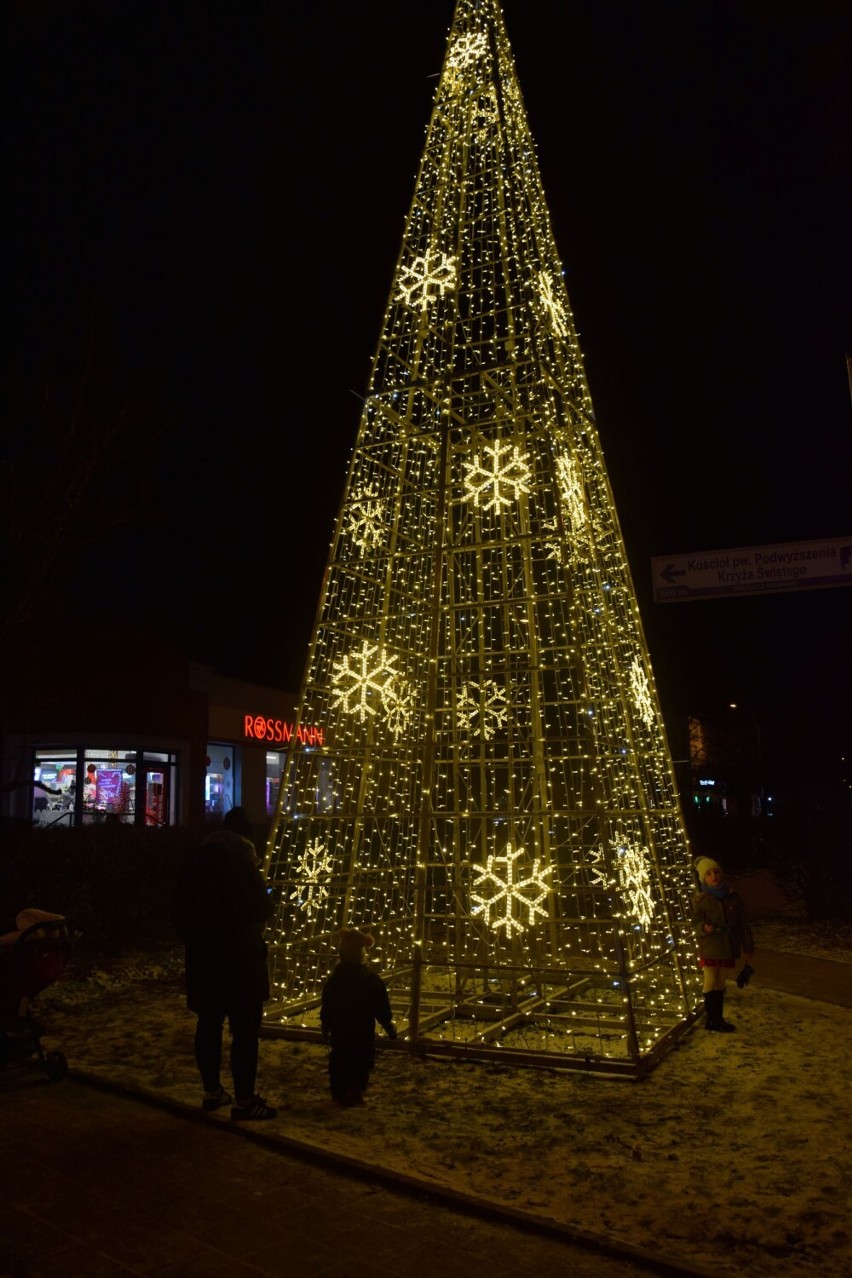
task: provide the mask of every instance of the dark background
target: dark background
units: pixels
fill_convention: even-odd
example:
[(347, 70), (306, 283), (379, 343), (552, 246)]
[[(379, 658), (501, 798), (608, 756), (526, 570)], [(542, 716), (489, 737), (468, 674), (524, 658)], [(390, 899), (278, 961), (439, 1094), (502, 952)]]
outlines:
[[(39, 524), (62, 508), (61, 481), (84, 456), (98, 463), (48, 576), (54, 617), (133, 620), (226, 674), (298, 688), (335, 517), (452, 19), (452, 0), (112, 3), (49, 4), (15, 0), (5, 6), (6, 98), (3, 138), (7, 224), (2, 282), (7, 308), (4, 370), (5, 478), (11, 484), (12, 554), (26, 591)], [(801, 760), (836, 759), (849, 745), (851, 591), (847, 588), (658, 606), (651, 597), (651, 556), (851, 535), (852, 404), (844, 356), (851, 351), (852, 8), (819, 0), (793, 7), (739, 0), (504, 0), (503, 11), (525, 98), (666, 717), (675, 737), (687, 712), (741, 702), (760, 724), (764, 745)]]

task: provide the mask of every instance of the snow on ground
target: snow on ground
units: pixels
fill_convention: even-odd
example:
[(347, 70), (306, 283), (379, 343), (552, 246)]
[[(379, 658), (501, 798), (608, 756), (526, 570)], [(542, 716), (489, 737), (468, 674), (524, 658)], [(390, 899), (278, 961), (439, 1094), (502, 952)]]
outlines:
[[(265, 1037), (261, 1044), (260, 1090), (280, 1107), (279, 1117), (264, 1130), (383, 1169), (617, 1239), (686, 1263), (749, 1278), (772, 1273), (773, 1278), (838, 1278), (852, 1272), (852, 1229), (848, 1201), (852, 1164), (848, 1095), (852, 1010), (760, 988), (758, 973), (743, 992), (729, 982), (725, 1013), (738, 1025), (735, 1035), (707, 1034), (700, 1025), (641, 1082), (578, 1073), (419, 1057), (382, 1045), (365, 1109), (339, 1110), (328, 1099), (325, 1047)], [(72, 974), (42, 994), (38, 1004), (47, 1028), (44, 1045), (64, 1050), (71, 1069), (196, 1108), (201, 1098), (192, 1052), (193, 1019), (183, 1002), (180, 950), (75, 981)], [(852, 962), (851, 929), (778, 918), (757, 923), (758, 945)], [(224, 1110), (209, 1121), (229, 1121)]]

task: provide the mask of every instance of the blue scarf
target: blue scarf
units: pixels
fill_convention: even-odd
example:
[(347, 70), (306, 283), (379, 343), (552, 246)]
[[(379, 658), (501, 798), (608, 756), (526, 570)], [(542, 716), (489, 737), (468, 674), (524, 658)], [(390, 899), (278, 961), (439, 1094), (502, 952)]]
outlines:
[(729, 892), (729, 888), (728, 883), (724, 882), (717, 887), (713, 887), (706, 884), (702, 884), (702, 890), (706, 893), (713, 896), (718, 899), (724, 898)]

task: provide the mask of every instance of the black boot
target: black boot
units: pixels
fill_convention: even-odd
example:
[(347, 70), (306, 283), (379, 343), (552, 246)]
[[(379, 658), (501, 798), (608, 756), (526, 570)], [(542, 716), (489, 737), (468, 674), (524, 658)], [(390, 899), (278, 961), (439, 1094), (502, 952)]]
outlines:
[(735, 1025), (725, 1020), (723, 1014), (725, 990), (717, 991), (718, 1001), (718, 1029), (724, 1032), (734, 1032), (736, 1028)]
[(724, 991), (716, 990), (705, 994), (705, 1005), (707, 1009), (707, 1015), (705, 1026), (707, 1030), (726, 1033), (735, 1031), (735, 1026), (723, 1018)]

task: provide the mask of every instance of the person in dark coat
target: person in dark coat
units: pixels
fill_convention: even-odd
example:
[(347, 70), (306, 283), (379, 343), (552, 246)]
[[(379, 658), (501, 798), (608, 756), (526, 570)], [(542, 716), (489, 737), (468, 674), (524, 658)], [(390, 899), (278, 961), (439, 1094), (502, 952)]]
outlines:
[(723, 1018), (723, 1010), (727, 975), (735, 969), (741, 956), (745, 961), (736, 982), (740, 988), (747, 984), (753, 972), (754, 940), (747, 918), (742, 897), (728, 886), (718, 862), (710, 857), (697, 857), (694, 864), (700, 887), (693, 899), (693, 919), (696, 929), (699, 951), (699, 963), (703, 971), (705, 1012), (705, 1029), (718, 1032), (732, 1032), (737, 1027)]
[[(186, 1002), (197, 1017), (194, 1045), (196, 1060), (203, 1084), (202, 1109), (207, 1113), (229, 1104), (233, 1120), (259, 1120), (275, 1118), (277, 1110), (255, 1093), (259, 1035), (264, 1001), (270, 997), (264, 925), (275, 908), (260, 870), (248, 815), (241, 806), (227, 812), (221, 828), (212, 832), (185, 858), (178, 871), (174, 896), (173, 923), (185, 946)], [(227, 1017), (231, 1036), (230, 1065), (234, 1091), (233, 1099), (221, 1083), (223, 1025)]]
[(321, 1022), (323, 1038), (330, 1043), (329, 1064), (329, 1080), (332, 1099), (342, 1106), (364, 1105), (364, 1096), (375, 1061), (375, 1023), (379, 1023), (392, 1040), (397, 1037), (386, 984), (367, 964), (366, 950), (375, 943), (371, 934), (345, 926), (338, 935), (340, 960), (323, 987), (321, 1007)]

